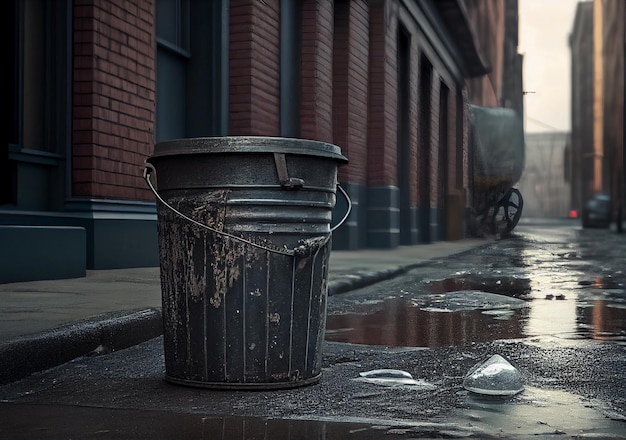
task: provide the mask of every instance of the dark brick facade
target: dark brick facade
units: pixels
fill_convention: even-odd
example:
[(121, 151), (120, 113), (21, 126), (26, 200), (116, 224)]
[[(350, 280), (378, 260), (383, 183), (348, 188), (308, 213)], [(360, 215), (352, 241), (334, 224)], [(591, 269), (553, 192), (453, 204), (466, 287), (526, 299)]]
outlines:
[(333, 2), (321, 2), (314, 0), (306, 0), (302, 2), (301, 85), (301, 94), (300, 125), (302, 138), (329, 142), (333, 142), (332, 124), (333, 74), (332, 66), (333, 60)]
[[(352, 197), (353, 211), (345, 225), (334, 232), (333, 243), (336, 248), (388, 247), (459, 238), (465, 235), (463, 214), (472, 195), (466, 104), (497, 105), (500, 97), (504, 0), (423, 2), (411, 0), (301, 0), (216, 0), (210, 3), (176, 2), (167, 6), (177, 8), (177, 15), (160, 21), (155, 0), (54, 0), (66, 9), (40, 11), (50, 15), (51, 30), (67, 30), (67, 36), (55, 31), (58, 66), (44, 83), (67, 79), (67, 97), (56, 96), (59, 111), (57, 121), (70, 127), (65, 138), (62, 131), (48, 143), (67, 142), (67, 149), (32, 159), (28, 145), (19, 145), (15, 160), (39, 161), (39, 188), (45, 188), (47, 175), (66, 175), (67, 188), (58, 188), (53, 197), (18, 182), (17, 194), (26, 193), (28, 203), (15, 202), (18, 210), (38, 209), (34, 216), (0, 215), (0, 224), (66, 225), (86, 228), (87, 264), (89, 268), (125, 267), (156, 264), (156, 222), (154, 199), (142, 178), (143, 161), (151, 155), (157, 137), (230, 135), (291, 136), (337, 144), (350, 163), (339, 168), (339, 181)], [(494, 67), (488, 78), (479, 50), (483, 50)], [(119, 242), (151, 255), (147, 257), (120, 250)], [(481, 25), (481, 45), (474, 41), (472, 28)], [(336, 216), (341, 216), (346, 203), (339, 197)], [(71, 48), (64, 71), (63, 44)], [(24, 4), (12, 0), (13, 8), (19, 12)], [(3, 199), (10, 199), (13, 190), (1, 192)], [(141, 241), (155, 244), (144, 252)], [(11, 169), (13, 157), (0, 166)], [(71, 20), (65, 24), (63, 10)]]
[(279, 106), (280, 102), (279, 85), (279, 0), (269, 0), (262, 2), (254, 0), (239, 0), (230, 2), (230, 59), (229, 134), (234, 135), (276, 136), (279, 130)]
[(147, 189), (141, 177), (141, 168), (144, 160), (152, 152), (155, 114), (155, 65), (154, 2), (147, 0), (121, 1), (90, 0), (74, 2), (73, 124), (72, 183), (72, 195), (79, 197), (136, 200), (152, 200), (152, 196)]

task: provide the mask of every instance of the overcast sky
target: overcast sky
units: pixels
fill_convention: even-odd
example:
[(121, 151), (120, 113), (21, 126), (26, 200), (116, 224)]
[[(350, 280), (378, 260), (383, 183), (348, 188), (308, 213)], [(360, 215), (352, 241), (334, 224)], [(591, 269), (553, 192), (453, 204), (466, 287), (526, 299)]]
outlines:
[(519, 52), (524, 54), (524, 90), (528, 92), (525, 96), (525, 126), (527, 132), (556, 131), (570, 131), (570, 107), (571, 83), (570, 79), (571, 57), (568, 41), (573, 25), (576, 7), (580, 0), (519, 0)]

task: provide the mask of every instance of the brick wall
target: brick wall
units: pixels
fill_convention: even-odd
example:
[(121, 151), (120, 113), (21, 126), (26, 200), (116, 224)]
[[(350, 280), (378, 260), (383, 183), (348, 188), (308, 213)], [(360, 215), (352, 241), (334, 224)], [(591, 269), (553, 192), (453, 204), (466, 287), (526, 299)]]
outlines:
[(279, 0), (232, 0), (230, 4), (230, 48), (229, 135), (248, 135), (275, 136), (279, 135), (280, 95), (279, 72), (280, 65), (279, 38)]
[(155, 62), (154, 3), (150, 0), (78, 0), (74, 2), (73, 133), (72, 176), (72, 195), (80, 197), (140, 200), (152, 200), (151, 193), (146, 189), (141, 175), (143, 161), (152, 153), (155, 113)]
[(337, 1), (335, 9), (334, 61), (333, 66), (333, 142), (342, 149), (342, 153), (349, 158), (349, 166), (339, 167), (339, 180), (343, 182), (365, 185), (367, 177), (368, 78), (369, 21), (368, 16), (368, 5), (366, 0), (355, 0), (353, 1)]
[(503, 43), (505, 26), (504, 0), (465, 0), (465, 4), (469, 18), (477, 34), (480, 49), (491, 68), (490, 74), (477, 78), (467, 80), (470, 101), (474, 104), (492, 107), (499, 106), (502, 93), (502, 67), (504, 52), (504, 47)]
[(333, 142), (332, 125), (332, 109), (333, 89), (332, 84), (333, 42), (333, 1), (303, 0), (301, 4), (302, 12), (302, 45), (301, 52), (302, 56), (301, 73), (301, 107), (300, 112), (301, 134), (302, 138), (329, 142)]
[[(303, 0), (300, 4), (302, 14), (300, 84), (300, 137), (336, 143), (350, 160), (349, 166), (339, 167), (339, 179), (343, 182), (373, 188), (392, 188), (397, 185), (397, 160), (409, 161), (409, 204), (411, 208), (443, 208), (447, 189), (467, 187), (467, 172), (459, 177), (457, 161), (462, 160), (464, 170), (467, 164), (466, 151), (458, 152), (458, 148), (467, 145), (467, 132), (458, 133), (457, 114), (457, 89), (440, 58), (428, 41), (418, 23), (413, 22), (400, 2), (377, 0)], [(75, 195), (119, 199), (153, 200), (141, 178), (141, 165), (153, 148), (155, 80), (154, 0), (77, 0), (75, 10), (74, 127), (73, 177)], [(231, 0), (229, 7), (229, 135), (280, 135), (280, 0)], [(397, 158), (398, 99), (397, 46), (399, 25), (410, 35), (409, 116), (409, 157)], [(475, 81), (476, 85), (470, 92), (484, 104), (497, 104), (497, 86), (484, 77)], [(447, 115), (448, 126), (446, 144), (441, 146), (439, 128), (440, 114), (439, 91), (443, 83), (449, 88)], [(426, 92), (420, 82), (421, 62), (427, 59), (433, 66)], [(396, 212), (393, 190), (376, 201), (378, 209), (389, 202), (389, 213)], [(497, 15), (490, 14), (489, 31), (499, 35)], [(488, 9), (495, 12), (501, 0), (495, 0)], [(446, 148), (447, 155), (441, 155), (440, 147)], [(478, 14), (481, 10), (476, 6), (472, 13)], [(396, 228), (390, 219), (390, 230)], [(497, 47), (492, 54), (497, 60)]]
[(396, 184), (396, 133), (397, 123), (396, 48), (397, 21), (392, 14), (393, 2), (372, 2), (370, 6), (370, 43), (369, 56), (370, 60), (369, 71), (369, 97), (368, 156), (368, 184), (378, 186), (390, 186)]

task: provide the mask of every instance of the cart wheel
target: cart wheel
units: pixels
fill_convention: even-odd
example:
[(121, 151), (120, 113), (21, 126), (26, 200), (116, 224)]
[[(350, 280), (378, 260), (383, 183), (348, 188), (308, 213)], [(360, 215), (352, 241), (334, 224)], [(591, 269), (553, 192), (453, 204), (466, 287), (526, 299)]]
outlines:
[(506, 193), (499, 201), (493, 215), (493, 222), (497, 229), (501, 229), (500, 233), (504, 235), (510, 233), (518, 223), (522, 214), (523, 204), (523, 199), (519, 190), (515, 188), (511, 188)]

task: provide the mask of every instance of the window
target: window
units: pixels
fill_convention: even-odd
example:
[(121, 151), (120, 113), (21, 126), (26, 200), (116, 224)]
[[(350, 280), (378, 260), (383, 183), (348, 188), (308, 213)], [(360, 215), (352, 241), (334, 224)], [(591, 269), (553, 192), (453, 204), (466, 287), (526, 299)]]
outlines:
[(223, 6), (228, 0), (203, 1), (191, 2), (187, 0), (157, 0), (156, 8), (157, 48), (156, 142), (168, 139), (222, 135), (227, 134), (228, 108), (228, 8)]
[(157, 0), (156, 8), (157, 54), (157, 80), (156, 135), (157, 141), (185, 137), (186, 103), (186, 65), (191, 57), (189, 42), (189, 0)]
[(6, 4), (8, 11), (3, 15), (4, 27), (9, 30), (9, 55), (12, 67), (6, 91), (5, 114), (11, 115), (4, 133), (4, 141), (0, 155), (0, 205), (14, 205), (24, 209), (45, 209), (61, 207), (68, 187), (68, 173), (63, 171), (70, 146), (71, 109), (70, 84), (71, 0), (39, 0), (25, 1), (13, 0)]

